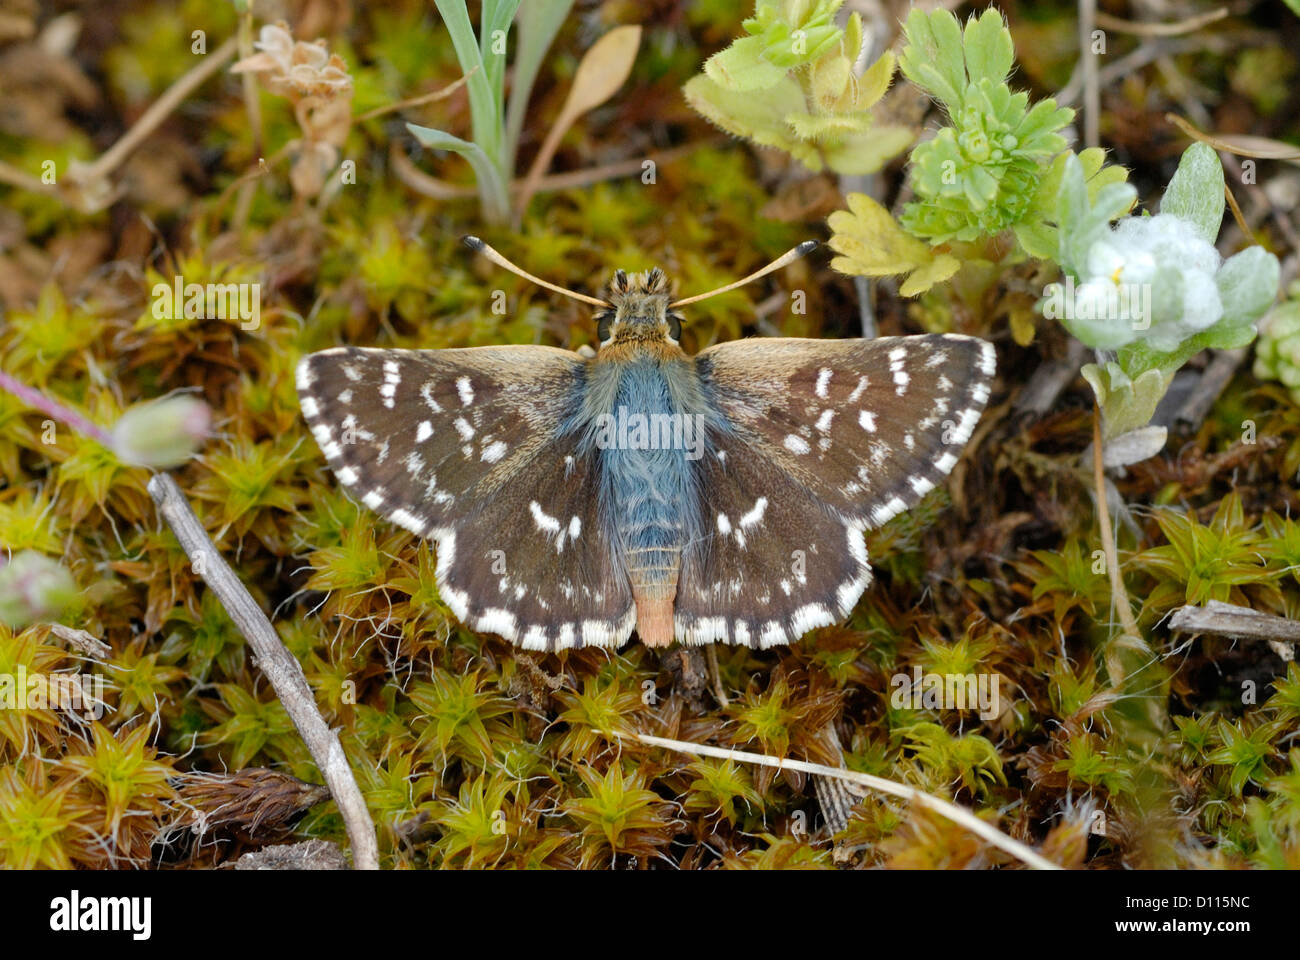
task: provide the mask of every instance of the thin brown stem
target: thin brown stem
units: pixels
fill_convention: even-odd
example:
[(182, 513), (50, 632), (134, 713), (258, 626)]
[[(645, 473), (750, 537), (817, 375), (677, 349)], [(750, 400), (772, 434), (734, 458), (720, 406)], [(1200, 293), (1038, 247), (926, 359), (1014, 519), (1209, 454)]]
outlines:
[(729, 708), (730, 703), (722, 679), (717, 655), (716, 644), (708, 644), (707, 649), (708, 668), (712, 681), (714, 694), (719, 706), (723, 709)]
[[(546, 176), (537, 183), (537, 193), (582, 187), (643, 172), (646, 159), (662, 164), (675, 160), (705, 146), (715, 145), (721, 140), (704, 140), (662, 151), (643, 158), (632, 158), (600, 166)], [(453, 184), (433, 177), (418, 169), (394, 143), (390, 150), (390, 159), (394, 172), (402, 182), (417, 192), (438, 199), (457, 199), (477, 196), (476, 187)], [(506, 187), (513, 193), (523, 189), (524, 181), (517, 178)]]
[(1223, 7), (1179, 21), (1166, 23), (1129, 21), (1098, 10), (1095, 15), (1097, 25), (1104, 29), (1117, 32), (1149, 37), (1162, 37), (1175, 36), (1192, 33), (1209, 24), (1228, 17), (1228, 8)]
[[(1121, 576), (1116, 545), (1113, 534), (1107, 499), (1103, 463), (1101, 421), (1100, 407), (1094, 407), (1093, 442), (1094, 480), (1096, 488), (1098, 520), (1113, 599), (1124, 631), (1141, 641), (1141, 634), (1134, 618)], [(1112, 676), (1112, 682), (1117, 686), (1120, 678)]]
[(38, 178), (22, 170), (0, 161), (0, 182), (24, 190), (38, 193), (57, 194), (57, 189), (52, 185), (44, 183)]
[(1246, 221), (1242, 211), (1230, 187), (1225, 183), (1224, 188), (1225, 196), (1229, 207), (1239, 228), (1247, 239), (1253, 239), (1253, 234)]
[(436, 91), (375, 108), (353, 118), (353, 123), (363, 122), (393, 112), (438, 101), (449, 96), (466, 83), (469, 79), (479, 68), (476, 65), (471, 71), (452, 83)]
[(76, 168), (75, 181), (84, 184), (91, 184), (104, 178), (120, 165), (163, 121), (187, 96), (224, 66), (237, 52), (238, 40), (233, 36), (177, 80), (148, 108), (125, 134), (96, 160), (87, 166)]

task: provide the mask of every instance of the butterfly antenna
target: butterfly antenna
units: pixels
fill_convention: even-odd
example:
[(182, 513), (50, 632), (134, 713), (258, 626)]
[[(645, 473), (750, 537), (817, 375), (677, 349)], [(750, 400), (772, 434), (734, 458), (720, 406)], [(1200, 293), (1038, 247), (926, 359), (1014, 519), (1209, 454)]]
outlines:
[(674, 308), (706, 299), (730, 291), (782, 268), (809, 253), (819, 245), (816, 240), (808, 240), (798, 245), (764, 267), (743, 278), (708, 292), (673, 302), (670, 307)]
[(515, 265), (492, 247), (477, 237), (473, 236), (464, 236), (463, 243), (469, 248), (483, 255), (493, 263), (539, 286), (591, 305), (601, 307), (611, 307), (606, 301), (563, 288), (533, 275)]

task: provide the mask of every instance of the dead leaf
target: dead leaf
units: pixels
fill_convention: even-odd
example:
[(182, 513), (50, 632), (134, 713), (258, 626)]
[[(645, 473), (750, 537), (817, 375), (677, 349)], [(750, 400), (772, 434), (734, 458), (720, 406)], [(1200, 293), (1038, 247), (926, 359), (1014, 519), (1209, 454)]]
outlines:
[(1294, 145), (1264, 137), (1238, 134), (1215, 135), (1203, 133), (1182, 117), (1172, 114), (1166, 114), (1166, 118), (1192, 139), (1205, 143), (1214, 148), (1238, 155), (1259, 159), (1284, 160), (1300, 164), (1300, 151)]
[(642, 28), (638, 25), (628, 25), (615, 28), (604, 35), (587, 51), (575, 74), (573, 84), (558, 118), (545, 139), (525, 179), (517, 201), (516, 216), (522, 216), (542, 176), (547, 170), (564, 135), (581, 116), (610, 99), (624, 83), (630, 74), (640, 42)]

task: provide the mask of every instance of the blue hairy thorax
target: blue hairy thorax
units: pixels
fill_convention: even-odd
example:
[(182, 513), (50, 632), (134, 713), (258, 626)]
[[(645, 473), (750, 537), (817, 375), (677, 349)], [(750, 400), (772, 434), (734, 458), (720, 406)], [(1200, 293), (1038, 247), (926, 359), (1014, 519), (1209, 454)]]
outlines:
[(722, 419), (705, 400), (693, 362), (677, 345), (681, 319), (668, 308), (670, 290), (661, 272), (654, 270), (640, 276), (617, 272), (606, 293), (611, 308), (596, 317), (602, 349), (587, 365), (580, 406), (571, 427), (581, 433), (583, 454), (600, 461), (600, 514), (605, 531), (633, 585), (643, 593), (673, 595), (683, 552), (699, 539), (700, 529), (697, 464), (707, 454), (710, 433), (725, 428)]
[(695, 503), (692, 466), (684, 438), (690, 412), (675, 407), (665, 371), (653, 357), (647, 356), (625, 364), (616, 373), (618, 384), (611, 428), (606, 434), (614, 440), (598, 453), (602, 460), (604, 515), (611, 522), (631, 573), (641, 572), (643, 584), (676, 583), (680, 553), (698, 526), (690, 505)]

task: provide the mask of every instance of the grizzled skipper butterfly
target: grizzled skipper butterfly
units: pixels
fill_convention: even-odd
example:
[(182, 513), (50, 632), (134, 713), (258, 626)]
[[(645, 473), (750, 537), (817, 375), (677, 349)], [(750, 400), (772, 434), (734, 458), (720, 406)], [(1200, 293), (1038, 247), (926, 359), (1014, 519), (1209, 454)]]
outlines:
[(989, 397), (995, 362), (992, 344), (964, 335), (931, 335), (852, 340), (758, 338), (720, 344), (689, 357), (679, 346), (682, 307), (780, 269), (815, 246), (805, 242), (760, 271), (713, 292), (673, 302), (664, 273), (615, 274), (600, 300), (565, 290), (522, 271), (476, 237), (465, 243), (525, 279), (597, 307), (599, 350), (592, 356), (536, 345), (427, 350), (335, 348), (305, 356), (296, 371), (302, 411), (334, 474), (368, 507), (437, 545), (437, 583), (442, 597), (462, 623), (534, 650), (622, 645), (635, 630), (646, 645), (729, 643), (765, 647), (793, 642), (811, 629), (846, 618), (872, 578), (862, 534), (915, 504), (952, 470)]

